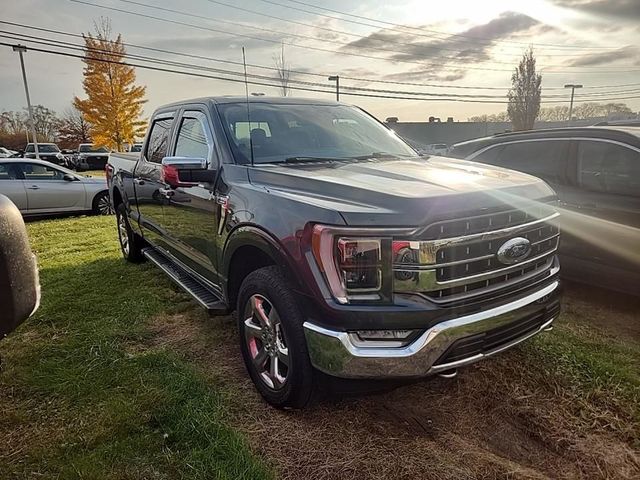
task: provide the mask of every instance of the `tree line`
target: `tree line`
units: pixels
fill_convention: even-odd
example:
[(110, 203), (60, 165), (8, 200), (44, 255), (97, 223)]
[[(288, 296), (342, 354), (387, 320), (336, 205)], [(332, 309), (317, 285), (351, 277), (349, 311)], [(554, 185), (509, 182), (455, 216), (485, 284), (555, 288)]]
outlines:
[[(608, 118), (625, 118), (629, 115), (634, 115), (633, 110), (624, 103), (601, 103), (592, 102), (588, 103), (582, 103), (574, 106), (572, 114), (573, 119)], [(551, 107), (541, 108), (536, 119), (538, 121), (564, 121), (568, 120), (569, 110), (568, 106), (563, 105)], [(507, 111), (494, 114), (486, 114), (469, 117), (467, 121), (474, 122), (508, 122), (510, 121)]]

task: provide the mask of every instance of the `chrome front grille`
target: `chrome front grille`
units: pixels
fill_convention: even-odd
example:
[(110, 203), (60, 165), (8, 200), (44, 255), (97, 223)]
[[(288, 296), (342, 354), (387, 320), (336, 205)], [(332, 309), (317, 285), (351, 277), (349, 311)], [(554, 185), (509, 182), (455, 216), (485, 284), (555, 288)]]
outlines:
[[(502, 293), (535, 283), (558, 272), (558, 265), (555, 256), (559, 241), (558, 227), (553, 223), (556, 213), (542, 217), (519, 211), (512, 211), (472, 218), (445, 222), (428, 227), (424, 233), (433, 239), (416, 241), (396, 242), (397, 248), (394, 265), (394, 292), (399, 293), (410, 293), (419, 294), (437, 303), (451, 303), (472, 300), (484, 295)], [(527, 239), (531, 246), (527, 256), (513, 264), (506, 263), (498, 258), (498, 250), (508, 241), (517, 237)], [(466, 231), (465, 235), (432, 238), (433, 233)]]

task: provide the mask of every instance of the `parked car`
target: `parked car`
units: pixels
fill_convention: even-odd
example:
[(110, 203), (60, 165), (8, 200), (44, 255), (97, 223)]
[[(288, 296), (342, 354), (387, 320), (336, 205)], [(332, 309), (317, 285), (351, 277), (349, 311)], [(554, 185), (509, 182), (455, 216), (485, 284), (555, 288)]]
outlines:
[(335, 102), (282, 98), (213, 97), (171, 104), (155, 111), (140, 155), (112, 153), (106, 170), (123, 257), (134, 263), (148, 258), (214, 315), (237, 311), (241, 351), (249, 374), (262, 396), (276, 407), (303, 407), (312, 396), (320, 374), (349, 379), (405, 379), (437, 374), (455, 376), (455, 369), (510, 347), (550, 327), (559, 312), (559, 291), (555, 194), (542, 180), (521, 173), (436, 157), (422, 158), (392, 131), (360, 109)]
[(0, 158), (8, 158), (17, 153), (17, 152), (8, 149), (4, 147), (0, 147)]
[(16, 328), (38, 309), (40, 298), (40, 288), (38, 271), (36, 259), (31, 250), (24, 222), (17, 207), (5, 195), (0, 195), (0, 260), (0, 323), (0, 340)]
[(105, 179), (85, 177), (70, 170), (45, 161), (33, 159), (0, 159), (0, 193), (10, 198), (17, 206), (23, 215), (44, 215), (71, 212), (92, 212), (98, 214), (113, 214)]
[(522, 171), (542, 178), (554, 188), (558, 195), (562, 212), (561, 227), (564, 231), (560, 252), (564, 276), (575, 280), (640, 296), (640, 127), (600, 127), (564, 128), (502, 134), (454, 145), (450, 156)]
[(89, 143), (80, 144), (78, 148), (78, 154), (76, 164), (76, 169), (79, 171), (94, 170), (104, 170), (110, 151), (105, 147), (99, 147)]
[[(52, 143), (38, 143), (38, 155), (39, 159), (65, 167), (70, 167), (69, 163), (56, 144)], [(24, 158), (36, 159), (35, 151), (35, 147), (33, 143), (28, 143), (24, 152)]]
[(142, 148), (142, 143), (134, 143), (134, 144), (130, 146), (129, 151), (131, 153), (137, 153), (141, 152)]

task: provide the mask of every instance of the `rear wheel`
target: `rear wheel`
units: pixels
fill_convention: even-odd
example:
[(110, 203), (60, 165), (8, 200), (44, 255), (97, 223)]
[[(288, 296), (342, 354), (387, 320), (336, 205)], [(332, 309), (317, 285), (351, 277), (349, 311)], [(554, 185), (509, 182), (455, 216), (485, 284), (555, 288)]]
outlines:
[(249, 374), (258, 390), (268, 403), (278, 408), (302, 408), (311, 400), (314, 384), (313, 380), (314, 372), (309, 359), (303, 327), (304, 318), (298, 306), (292, 289), (279, 267), (269, 266), (255, 271), (248, 275), (242, 283), (238, 297), (237, 311), (242, 355)]
[(114, 212), (110, 199), (108, 192), (101, 192), (94, 198), (93, 203), (93, 212), (98, 215), (112, 215)]
[(121, 203), (116, 210), (116, 217), (119, 241), (122, 253), (126, 260), (133, 263), (139, 263), (144, 260), (144, 256), (142, 253), (143, 239), (132, 230), (128, 218), (125, 205)]

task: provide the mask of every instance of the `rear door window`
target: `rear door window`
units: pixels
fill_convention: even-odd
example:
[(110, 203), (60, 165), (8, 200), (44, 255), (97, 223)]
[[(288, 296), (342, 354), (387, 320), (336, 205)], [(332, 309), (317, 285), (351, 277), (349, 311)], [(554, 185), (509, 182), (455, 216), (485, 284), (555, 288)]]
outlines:
[(171, 129), (173, 118), (165, 118), (163, 119), (158, 119), (153, 122), (149, 136), (146, 152), (146, 157), (147, 161), (160, 164), (162, 159), (167, 156)]
[(496, 157), (485, 162), (495, 165), (527, 173), (543, 179), (551, 183), (566, 184), (566, 177), (570, 140), (543, 140), (541, 141), (527, 141), (503, 144), (503, 148)]
[(584, 140), (578, 142), (578, 160), (579, 182), (582, 187), (591, 191), (640, 197), (640, 152), (624, 146), (609, 142)]

